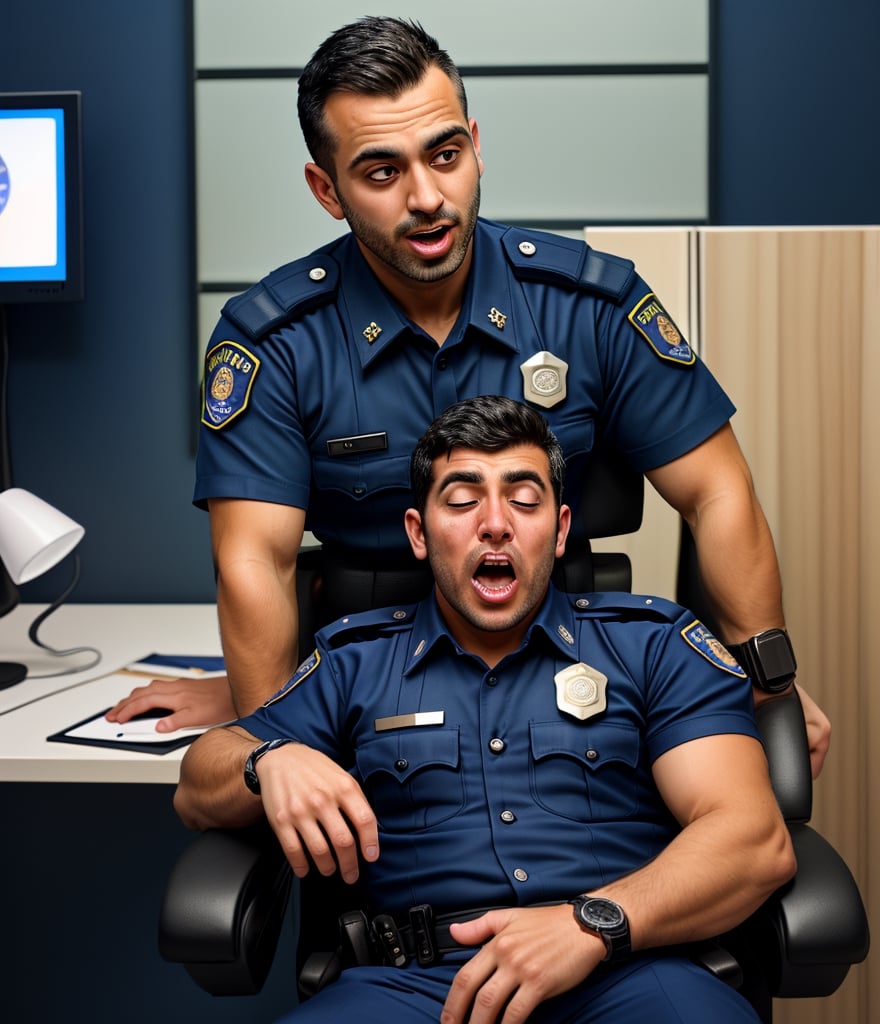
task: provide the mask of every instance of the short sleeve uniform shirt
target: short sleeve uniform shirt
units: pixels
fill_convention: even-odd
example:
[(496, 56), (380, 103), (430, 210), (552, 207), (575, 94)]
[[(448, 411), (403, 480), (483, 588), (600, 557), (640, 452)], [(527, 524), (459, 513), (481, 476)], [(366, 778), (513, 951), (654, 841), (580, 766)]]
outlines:
[(501, 394), (530, 403), (546, 416), (566, 452), (568, 500), (577, 495), (580, 471), (600, 437), (632, 468), (643, 473), (691, 450), (727, 422), (734, 407), (629, 261), (598, 253), (582, 243), (554, 235), (516, 229), (480, 220), (475, 231), (473, 264), (460, 318), (442, 347), (404, 317), (367, 266), (351, 234), (278, 271), (227, 305), (207, 348), (195, 501), (202, 506), (212, 497), (232, 497), (275, 502), (307, 509), (307, 525), (324, 542), (372, 552), (409, 551), (401, 523), (410, 501), (409, 457), (417, 441), (438, 414), (457, 401), (479, 394)]

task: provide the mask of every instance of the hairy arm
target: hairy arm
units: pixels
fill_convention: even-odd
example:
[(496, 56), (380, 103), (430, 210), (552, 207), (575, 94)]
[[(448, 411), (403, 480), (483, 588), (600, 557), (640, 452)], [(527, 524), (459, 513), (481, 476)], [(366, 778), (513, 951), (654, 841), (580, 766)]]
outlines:
[(191, 828), (241, 827), (255, 823), (265, 814), (297, 876), (308, 874), (310, 856), (321, 873), (328, 876), (338, 869), (345, 882), (354, 882), (359, 875), (358, 852), (369, 862), (379, 858), (377, 821), (362, 791), (351, 776), (321, 752), (293, 741), (263, 755), (255, 765), (261, 792), (259, 796), (250, 793), (242, 777), (247, 756), (261, 741), (239, 726), (210, 730), (194, 742), (182, 761), (180, 781), (174, 796), (174, 807), (184, 824)]
[[(654, 765), (654, 775), (663, 798), (684, 828), (666, 850), (644, 867), (594, 892), (615, 900), (624, 908), (630, 921), (634, 951), (699, 940), (717, 935), (743, 920), (794, 873), (795, 863), (789, 837), (772, 792), (761, 744), (747, 736), (723, 735), (691, 741), (665, 753)], [(465, 945), (483, 945), (479, 952), (457, 973), (441, 1016), (442, 1024), (488, 1024), (499, 1019), (504, 1024), (524, 1021), (540, 1002), (573, 988), (593, 971), (606, 953), (600, 939), (580, 929), (568, 904), (554, 907), (493, 911), (474, 921), (452, 926), (453, 938)]]
[[(766, 629), (785, 626), (780, 573), (771, 533), (754, 488), (751, 473), (729, 423), (691, 452), (646, 474), (649, 480), (665, 500), (686, 520), (694, 536), (702, 582), (726, 643), (739, 643)], [(831, 725), (826, 716), (806, 692), (798, 688), (807, 724), (813, 776), (818, 776), (830, 744)], [(757, 704), (770, 696), (756, 689), (754, 693)]]

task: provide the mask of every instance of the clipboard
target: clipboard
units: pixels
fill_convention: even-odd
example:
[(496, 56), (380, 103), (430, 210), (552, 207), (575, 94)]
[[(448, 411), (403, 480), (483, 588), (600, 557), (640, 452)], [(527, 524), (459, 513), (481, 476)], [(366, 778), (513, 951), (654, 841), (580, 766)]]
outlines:
[[(179, 729), (169, 733), (158, 733), (155, 729), (156, 722), (162, 715), (154, 711), (142, 714), (125, 723), (108, 722), (105, 716), (109, 707), (47, 737), (47, 741), (117, 749), (149, 754), (162, 755), (187, 745), (213, 725)], [(135, 676), (207, 679), (225, 674), (223, 656), (201, 656), (150, 654), (127, 665), (119, 673), (120, 677)]]
[(108, 722), (105, 717), (109, 707), (48, 737), (46, 741), (67, 743), (161, 755), (187, 745), (212, 726), (204, 726), (177, 730), (171, 733), (160, 734), (155, 731), (155, 722), (159, 716), (140, 716), (126, 723)]

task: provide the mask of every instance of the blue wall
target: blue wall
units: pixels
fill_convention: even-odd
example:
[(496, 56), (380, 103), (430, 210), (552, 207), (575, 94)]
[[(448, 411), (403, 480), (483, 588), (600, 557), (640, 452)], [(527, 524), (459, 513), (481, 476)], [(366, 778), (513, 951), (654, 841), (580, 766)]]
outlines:
[[(206, 517), (190, 506), (193, 465), (191, 445), (197, 398), (191, 322), (187, 27), (183, 0), (123, 4), (110, 0), (5, 0), (0, 55), (0, 90), (82, 89), (84, 95), (87, 299), (70, 307), (10, 307), (10, 408), (14, 480), (59, 506), (86, 525), (82, 579), (75, 598), (86, 601), (194, 601), (214, 598)], [(880, 223), (880, 160), (874, 127), (880, 68), (872, 49), (880, 35), (880, 7), (875, 0), (776, 0), (719, 0), (717, 26), (716, 211), (722, 224)], [(25, 600), (45, 599), (59, 590), (58, 571), (22, 589)]]

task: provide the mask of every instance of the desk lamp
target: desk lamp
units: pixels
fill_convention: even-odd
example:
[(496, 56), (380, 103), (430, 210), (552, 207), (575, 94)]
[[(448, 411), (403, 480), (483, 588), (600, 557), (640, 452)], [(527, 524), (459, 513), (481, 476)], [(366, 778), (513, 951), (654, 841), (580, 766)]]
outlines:
[[(0, 492), (0, 557), (12, 581), (17, 585), (28, 582), (46, 573), (73, 551), (84, 535), (84, 528), (73, 520), (35, 495), (21, 488), (12, 487)], [(79, 576), (79, 561), (75, 555), (74, 579), (63, 594), (36, 618), (29, 629), (29, 637), (32, 642), (54, 655), (62, 656), (85, 651), (98, 655), (90, 664), (31, 678), (59, 675), (91, 667), (100, 660), (101, 654), (93, 648), (83, 647), (62, 651), (55, 650), (38, 639), (37, 632), (44, 619), (61, 605), (77, 584)], [(0, 663), (0, 691), (22, 681), (27, 675), (27, 666), (15, 663)]]

